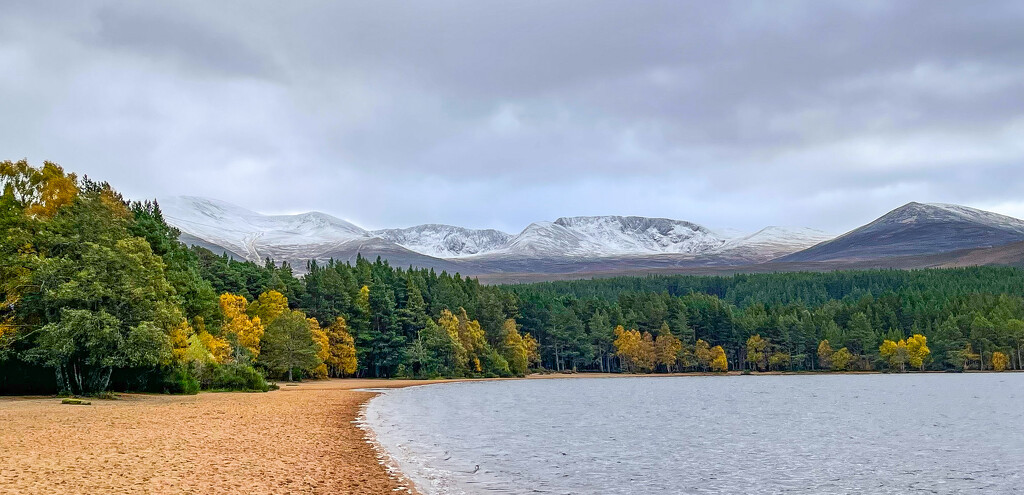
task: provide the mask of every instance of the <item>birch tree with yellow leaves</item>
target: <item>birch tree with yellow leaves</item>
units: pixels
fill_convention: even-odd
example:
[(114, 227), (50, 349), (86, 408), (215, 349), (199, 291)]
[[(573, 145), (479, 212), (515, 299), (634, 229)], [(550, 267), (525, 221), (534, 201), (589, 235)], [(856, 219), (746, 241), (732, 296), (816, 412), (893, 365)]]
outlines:
[(721, 372), (728, 372), (728, 362), (726, 354), (722, 346), (718, 345), (710, 349), (711, 359), (710, 368), (711, 366), (712, 371)]
[(257, 299), (253, 300), (248, 306), (245, 313), (252, 318), (259, 318), (263, 325), (269, 325), (279, 316), (288, 310), (288, 300), (284, 295), (275, 290), (270, 290), (260, 294)]
[(519, 333), (518, 326), (514, 319), (506, 319), (503, 325), (503, 332), (505, 336), (503, 347), (503, 354), (509, 365), (511, 371), (514, 375), (523, 376), (528, 371), (529, 361), (529, 350), (523, 338)]
[(220, 296), (220, 306), (225, 319), (222, 329), (222, 334), (229, 339), (234, 341), (236, 350), (235, 355), (236, 361), (245, 360), (252, 360), (260, 355), (260, 343), (265, 331), (264, 327), (259, 317), (250, 318), (245, 312), (248, 306), (248, 301), (243, 296), (226, 293)]
[(667, 325), (663, 325), (663, 331), (659, 334), (655, 340), (656, 360), (657, 364), (665, 367), (666, 371), (670, 373), (674, 371), (676, 365), (679, 360), (679, 355), (683, 348), (683, 343), (668, 331)]
[(907, 341), (908, 362), (913, 367), (923, 371), (926, 360), (931, 353), (927, 345), (927, 339), (924, 335), (918, 334), (913, 334)]
[(307, 318), (307, 322), (311, 333), (312, 339), (316, 344), (318, 349), (316, 354), (319, 364), (309, 371), (314, 378), (327, 378), (329, 375), (328, 367), (326, 362), (330, 355), (330, 343), (326, 332), (320, 325), (316, 318)]
[(326, 330), (330, 352), (325, 360), (332, 376), (338, 377), (355, 374), (357, 368), (357, 360), (354, 340), (348, 329), (345, 318), (338, 316)]

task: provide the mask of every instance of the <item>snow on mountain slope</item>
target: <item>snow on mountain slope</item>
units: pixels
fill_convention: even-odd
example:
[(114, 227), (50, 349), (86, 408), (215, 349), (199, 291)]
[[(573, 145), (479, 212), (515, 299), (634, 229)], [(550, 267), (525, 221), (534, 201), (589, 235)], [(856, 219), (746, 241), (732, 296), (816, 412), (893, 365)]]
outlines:
[(409, 250), (423, 254), (440, 258), (447, 258), (467, 256), (488, 253), (504, 247), (513, 236), (497, 230), (489, 229), (478, 230), (439, 224), (425, 224), (413, 227), (398, 229), (386, 229), (370, 232), (375, 236), (395, 243)]
[(1024, 234), (1024, 220), (996, 213), (960, 205), (940, 203), (921, 203), (911, 202), (879, 220), (907, 224), (921, 221), (938, 222), (971, 222), (1002, 230), (1020, 233)]
[(762, 262), (797, 252), (833, 238), (834, 235), (815, 229), (800, 227), (791, 227), (769, 226), (755, 233), (728, 241), (714, 253), (733, 259), (740, 259), (752, 262)]
[(761, 261), (793, 252), (822, 240), (822, 234), (810, 230), (769, 228), (746, 237), (712, 231), (700, 225), (678, 220), (629, 216), (598, 216), (564, 217), (552, 222), (534, 222), (517, 235), (491, 230), (477, 230), (448, 225), (428, 224), (408, 228), (367, 231), (353, 224), (323, 213), (313, 212), (294, 215), (264, 215), (221, 201), (205, 198), (184, 196), (162, 200), (161, 206), (168, 223), (180, 229), (190, 243), (234, 253), (252, 261), (261, 261), (267, 257), (299, 264), (310, 259), (354, 257), (357, 252), (369, 257), (390, 256), (404, 263), (420, 256), (436, 258), (420, 262), (438, 266), (437, 259), (460, 259), (485, 261), (489, 258), (549, 260), (674, 254), (686, 256), (719, 255), (733, 259)]
[(167, 222), (182, 231), (207, 242), (221, 246), (250, 260), (259, 261), (268, 256), (277, 259), (288, 259), (352, 240), (372, 237), (368, 232), (350, 223), (323, 213), (313, 212), (294, 215), (264, 215), (221, 201), (199, 197), (184, 196), (164, 199), (160, 203), (161, 209)]
[(689, 222), (668, 219), (627, 216), (588, 216), (584, 217), (562, 217), (553, 222), (537, 222), (530, 225), (519, 234), (510, 239), (507, 246), (492, 253), (504, 256), (537, 257), (615, 256), (659, 254), (701, 254), (718, 248), (726, 242), (723, 238), (703, 227)]

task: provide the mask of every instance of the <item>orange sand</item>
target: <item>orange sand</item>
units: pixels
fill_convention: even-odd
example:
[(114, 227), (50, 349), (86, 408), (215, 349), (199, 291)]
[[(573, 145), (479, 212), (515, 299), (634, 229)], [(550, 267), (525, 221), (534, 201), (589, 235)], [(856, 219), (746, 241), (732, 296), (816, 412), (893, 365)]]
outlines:
[(241, 493), (246, 494), (319, 493), (370, 494), (399, 493), (411, 485), (389, 474), (362, 429), (353, 423), (363, 403), (375, 394), (350, 390), (371, 387), (397, 387), (429, 383), (424, 381), (375, 380), (349, 379), (308, 382), (267, 393), (203, 393), (196, 396), (125, 395), (119, 400), (92, 400), (89, 406), (62, 405), (56, 398), (0, 398), (0, 493)]

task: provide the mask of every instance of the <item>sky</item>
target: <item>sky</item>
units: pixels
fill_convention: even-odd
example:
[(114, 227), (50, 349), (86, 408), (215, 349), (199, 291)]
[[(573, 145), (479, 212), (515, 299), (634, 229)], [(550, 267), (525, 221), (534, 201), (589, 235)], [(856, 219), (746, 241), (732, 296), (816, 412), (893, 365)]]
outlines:
[(265, 213), (327, 212), (369, 229), (439, 223), (517, 232), (531, 222), (580, 215), (644, 215), (689, 220), (711, 227), (753, 230), (769, 225), (807, 226), (838, 233), (857, 226), (909, 201), (959, 203), (1024, 218), (1024, 2), (911, 1), (617, 1), (589, 0), (301, 2), (204, 0), (171, 2), (5, 2), (0, 20), (0, 159), (52, 160), (71, 171), (106, 181), (133, 200), (184, 195), (209, 196)]

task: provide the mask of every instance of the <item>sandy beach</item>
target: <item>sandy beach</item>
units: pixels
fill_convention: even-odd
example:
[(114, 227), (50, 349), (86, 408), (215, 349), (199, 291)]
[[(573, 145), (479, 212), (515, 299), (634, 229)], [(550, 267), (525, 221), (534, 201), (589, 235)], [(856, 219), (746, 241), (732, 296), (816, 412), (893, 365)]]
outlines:
[(426, 381), (348, 379), (307, 382), (266, 393), (204, 393), (194, 396), (149, 395), (125, 394), (118, 400), (92, 400), (89, 406), (62, 405), (57, 398), (0, 397), (0, 493), (153, 493), (244, 493), (249, 494), (316, 493), (376, 494), (401, 492), (409, 485), (389, 474), (362, 429), (353, 423), (363, 403), (375, 394), (352, 389), (375, 387), (398, 387), (430, 383)]
[[(376, 394), (356, 389), (405, 387), (453, 380), (409, 380), (335, 379), (287, 385), (269, 393), (202, 393), (196, 396), (124, 394), (117, 400), (92, 399), (89, 406), (64, 405), (54, 397), (0, 397), (0, 493), (152, 493), (244, 493), (248, 494), (315, 493), (377, 494), (414, 492), (411, 484), (391, 473), (380, 463), (381, 455), (367, 439), (367, 433), (355, 423), (363, 405)], [(704, 374), (642, 375), (602, 374), (532, 375), (527, 379), (588, 378), (620, 378), (642, 376), (699, 376)]]

